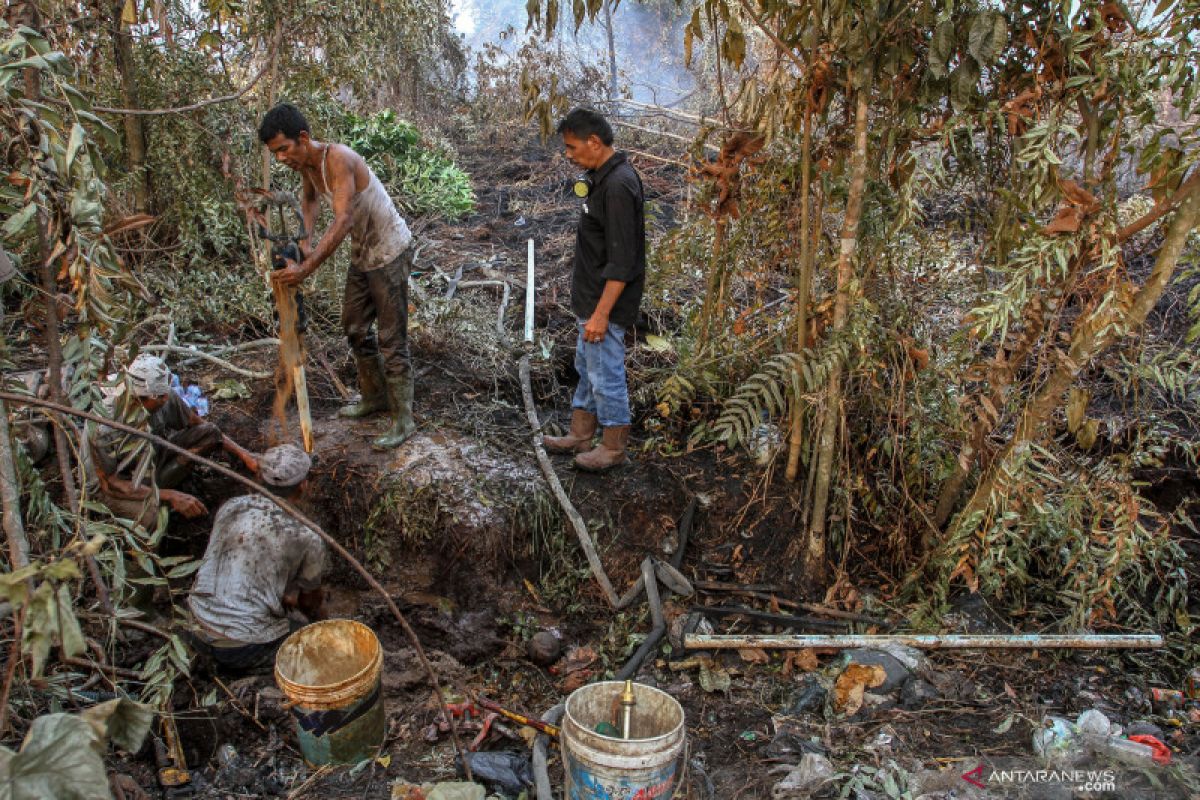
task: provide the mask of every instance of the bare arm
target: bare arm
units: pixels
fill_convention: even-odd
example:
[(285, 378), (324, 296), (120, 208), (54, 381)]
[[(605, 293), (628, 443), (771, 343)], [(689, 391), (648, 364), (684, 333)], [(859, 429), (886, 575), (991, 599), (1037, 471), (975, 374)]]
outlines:
[(302, 254), (310, 252), (320, 205), (319, 196), (315, 186), (306, 174), (302, 179), (303, 188), (301, 202), (301, 213), (306, 235), (300, 242)]
[(599, 342), (603, 340), (606, 334), (610, 315), (613, 307), (626, 286), (625, 282), (614, 280), (608, 280), (594, 310), (585, 327), (584, 333), (585, 341), (592, 342)]
[[(92, 458), (100, 485), (105, 492), (118, 499), (133, 500), (144, 500), (152, 493), (151, 486), (147, 484), (136, 486), (130, 480), (106, 473), (97, 459)], [(197, 499), (191, 495), (174, 490), (162, 489), (158, 492), (160, 500), (168, 504), (172, 509), (188, 518), (203, 516), (208, 513), (206, 507)]]
[(351, 209), (355, 192), (355, 178), (353, 160), (336, 150), (329, 154), (327, 166), (331, 181), (332, 201), (334, 220), (315, 247), (305, 257), (301, 263), (273, 273), (272, 279), (286, 286), (297, 285), (314, 272), (336, 249), (349, 233), (352, 224)]

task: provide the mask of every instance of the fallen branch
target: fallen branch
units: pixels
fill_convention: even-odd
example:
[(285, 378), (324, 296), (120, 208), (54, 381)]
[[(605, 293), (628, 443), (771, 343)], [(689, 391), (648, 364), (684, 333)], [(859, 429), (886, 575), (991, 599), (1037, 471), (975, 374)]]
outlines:
[[(364, 566), (337, 541), (291, 503), (250, 479), (221, 464), (194, 453), (161, 437), (115, 420), (106, 419), (97, 415), (49, 401), (7, 392), (0, 392), (0, 399), (20, 405), (33, 405), (91, 421), (149, 441), (156, 445), (203, 465), (248, 488), (276, 505), (287, 514), (315, 532), (332, 550), (346, 561), (366, 582), (369, 586), (384, 598), (385, 603), (412, 643), (442, 707), (446, 704), (444, 693), (419, 639), (389, 594)], [(451, 736), (456, 751), (461, 758), (464, 752), (458, 736), (456, 724), (451, 720)], [(471, 770), (464, 757), (464, 767), (471, 781)]]
[(123, 626), (155, 635), (170, 642), (172, 635), (166, 631), (151, 624), (127, 617), (118, 616), (109, 609), (106, 609), (107, 614), (84, 613), (80, 615), (86, 618), (98, 620), (106, 620), (110, 619)]
[(269, 379), (273, 377), (273, 373), (252, 371), (237, 366), (223, 359), (200, 350), (176, 345), (147, 345), (139, 349), (149, 352), (162, 352), (176, 354), (182, 354), (208, 361), (226, 370), (245, 377), (258, 380)]
[(333, 369), (323, 351), (319, 349), (312, 352), (315, 357), (327, 374), (333, 384), (335, 389), (344, 400), (349, 400), (352, 394), (346, 385), (342, 382)]
[(137, 681), (144, 681), (144, 675), (137, 671), (115, 666), (104, 664), (88, 659), (76, 657), (64, 657), (59, 660), (65, 664), (108, 674), (114, 677)]
[(803, 616), (798, 616), (770, 613), (740, 606), (692, 606), (692, 611), (708, 615), (724, 617), (733, 616), (740, 616), (755, 620), (785, 627), (810, 627), (820, 629), (830, 629), (841, 630), (847, 627), (846, 623)]
[[(603, 567), (584, 521), (567, 496), (544, 448), (531, 388), (530, 367), (531, 356), (527, 354), (521, 358), (519, 366), (523, 397), (527, 416), (533, 431), (533, 444), (535, 455), (555, 497), (570, 521), (596, 580), (610, 605), (615, 609), (623, 608)], [(643, 584), (640, 577), (637, 585)]]
[(901, 634), (889, 635), (709, 635), (685, 634), (684, 649), (734, 649), (749, 648), (772, 649), (834, 649), (867, 648), (896, 644), (922, 649), (1144, 649), (1161, 648), (1165, 643), (1161, 636), (1153, 634), (1102, 635), (1098, 634), (1064, 635), (1019, 634), (1013, 635), (962, 635), (954, 634), (932, 635)]
[(246, 718), (255, 724), (258, 728), (264, 732), (268, 732), (267, 727), (255, 716), (245, 706), (219, 678), (214, 675), (213, 678), (216, 683), (225, 693), (229, 698), (234, 708)]
[(711, 581), (695, 581), (694, 586), (699, 590), (709, 592), (725, 592), (744, 595), (773, 602), (783, 607), (805, 610), (815, 614), (832, 618), (883, 626), (888, 624), (886, 621), (873, 617), (814, 604), (788, 600), (774, 594), (779, 588), (769, 585), (742, 585)]

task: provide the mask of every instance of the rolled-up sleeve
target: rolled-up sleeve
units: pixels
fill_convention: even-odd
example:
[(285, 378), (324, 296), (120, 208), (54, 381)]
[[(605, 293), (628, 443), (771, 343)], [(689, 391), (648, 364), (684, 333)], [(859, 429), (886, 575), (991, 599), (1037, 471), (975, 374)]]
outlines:
[(644, 266), (639, 256), (641, 231), (639, 207), (639, 199), (632, 188), (625, 181), (609, 186), (606, 194), (605, 225), (605, 237), (607, 261), (602, 272), (603, 279), (630, 283), (643, 275)]

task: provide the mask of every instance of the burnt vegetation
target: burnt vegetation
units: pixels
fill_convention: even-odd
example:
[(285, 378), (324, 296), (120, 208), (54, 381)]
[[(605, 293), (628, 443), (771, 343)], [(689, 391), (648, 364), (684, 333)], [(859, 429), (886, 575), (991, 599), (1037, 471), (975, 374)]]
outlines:
[[(255, 189), (298, 191), (293, 174), (266, 159), (254, 131), (262, 112), (282, 98), (304, 108), (322, 140), (345, 142), (363, 154), (398, 202), (417, 239), (409, 309), (419, 432), (394, 454), (370, 450), (373, 425), (334, 417), (355, 390), (355, 367), (339, 327), (344, 252), (305, 286), (307, 372), (317, 457), (304, 511), (366, 567), (415, 629), (452, 703), (478, 694), (539, 714), (582, 683), (614, 676), (639, 648), (653, 619), (643, 599), (616, 610), (578, 544), (578, 527), (534, 459), (534, 434), (561, 431), (570, 414), (576, 328), (569, 304), (577, 206), (573, 170), (548, 132), (573, 105), (606, 111), (646, 188), (649, 266), (640, 319), (626, 340), (634, 428), (631, 466), (597, 477), (552, 462), (618, 596), (638, 579), (644, 558), (675, 563), (697, 594), (663, 593), (666, 633), (636, 673), (684, 703), (691, 753), (676, 797), (770, 797), (769, 767), (818, 750), (839, 767), (829, 796), (939, 796), (937, 759), (1024, 756), (1043, 718), (1097, 708), (1124, 724), (1153, 721), (1175, 754), (1170, 797), (1196, 791), (1197, 713), (1150, 706), (1151, 687), (1181, 687), (1200, 657), (1194, 634), (1200, 542), (1200, 181), (1194, 0), (1149, 4), (718, 0), (682, 3), (530, 2), (508, 28), (484, 19), (474, 47), (455, 32), (452, 7), (441, 0), (324, 3), (11, 2), (0, 30), (0, 297), (3, 374), (0, 483), (7, 546), (0, 581), (0, 786), (18, 794), (11, 759), (56, 752), (63, 774), (100, 797), (160, 796), (157, 714), (177, 720), (197, 796), (392, 797), (393, 784), (451, 779), (455, 753), (422, 663), (385, 600), (345, 559), (330, 563), (331, 612), (372, 625), (383, 645), (387, 733), (381, 756), (352, 770), (313, 770), (300, 758), (286, 701), (268, 674), (226, 682), (187, 647), (184, 606), (212, 521), (171, 518), (152, 531), (115, 516), (87, 491), (83, 419), (25, 402), (31, 398), (96, 414), (107, 378), (140, 351), (161, 353), (184, 384), (200, 386), (221, 429), (258, 453), (272, 444), (278, 341)], [(691, 652), (681, 637), (711, 629), (718, 633), (1154, 633), (1166, 643), (1153, 651), (929, 655), (886, 701), (846, 702), (839, 654), (761, 649)], [(188, 485), (213, 511), (245, 487), (203, 466)], [(534, 240), (537, 264), (534, 344), (523, 345), (526, 240)], [(530, 661), (528, 642), (549, 629), (566, 651), (550, 670)], [(519, 362), (525, 356), (541, 431), (530, 429)], [(71, 714), (55, 740), (37, 720)], [(606, 52), (606, 12), (619, 33)]]

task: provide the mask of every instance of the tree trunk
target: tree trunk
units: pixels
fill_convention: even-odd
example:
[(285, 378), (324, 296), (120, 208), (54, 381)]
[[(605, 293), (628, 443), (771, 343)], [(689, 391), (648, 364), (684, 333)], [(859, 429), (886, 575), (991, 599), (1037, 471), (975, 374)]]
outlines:
[[(38, 242), (37, 258), (39, 263), (39, 274), (43, 295), (45, 345), (47, 349), (51, 398), (60, 403), (66, 403), (62, 388), (62, 358), (58, 319), (58, 289), (52, 265), (48, 259), (47, 225), (45, 204), (40, 204), (36, 214), (36, 223)], [(74, 480), (70, 456), (71, 452), (62, 426), (70, 422), (54, 416), (53, 430), (57, 459), (69, 508), (76, 515), (79, 511), (79, 499)], [(35, 101), (41, 99), (40, 76), (37, 70), (31, 68), (24, 71), (24, 89), (26, 98)], [(41, 21), (32, 3), (25, 3), (18, 12), (24, 16), (23, 23), (37, 30)], [(30, 48), (29, 55), (36, 55)]]
[[(276, 46), (272, 49), (266, 96), (266, 105), (260, 118), (275, 105), (277, 92), (277, 80), (278, 66), (282, 44), (281, 33), (282, 21), (276, 23), (274, 39)], [(263, 146), (262, 151), (262, 180), (261, 189), (268, 191), (272, 188), (270, 181), (272, 161), (272, 154)], [(312, 237), (313, 231), (307, 231), (308, 235)], [(315, 241), (315, 238), (309, 240)]]
[(617, 113), (618, 77), (614, 38), (614, 28), (612, 14), (612, 0), (604, 0), (603, 7), (604, 11), (607, 40), (609, 68), (609, 85), (608, 89), (609, 113)]
[(960, 521), (968, 519), (987, 508), (1005, 467), (1013, 453), (1040, 435), (1050, 417), (1080, 373), (1091, 365), (1094, 359), (1121, 337), (1143, 325), (1150, 311), (1158, 301), (1173, 275), (1189, 233), (1200, 223), (1200, 188), (1195, 188), (1182, 203), (1168, 227), (1151, 274), (1123, 311), (1119, 304), (1102, 307), (1077, 323), (1068, 352), (1061, 355), (1052, 373), (1023, 410), (1013, 435), (983, 476), (970, 501), (958, 517)]
[(3, 526), (8, 546), (10, 570), (15, 571), (28, 564), (29, 558), (29, 545), (23, 526), (20, 504), (20, 495), (8, 422), (6, 405), (0, 400), (0, 501), (3, 507)]
[[(125, 3), (119, 0), (110, 5), (115, 68), (118, 74), (123, 107), (130, 109), (141, 109), (136, 76), (136, 64), (130, 27), (122, 20)], [(123, 118), (127, 163), (133, 182), (134, 207), (138, 213), (150, 213), (151, 205), (150, 179), (146, 163), (146, 144), (143, 118), (135, 114), (124, 114)]]
[[(799, 359), (797, 369), (803, 363), (807, 342), (807, 310), (811, 289), (812, 263), (813, 248), (810, 241), (811, 215), (810, 211), (811, 165), (811, 125), (812, 109), (809, 101), (804, 113), (803, 122), (801, 165), (801, 237), (800, 268), (797, 285), (795, 313), (796, 325), (796, 346)], [(786, 473), (787, 480), (794, 481), (797, 476), (803, 437), (803, 400), (798, 395), (792, 403), (790, 444)]]
[[(851, 159), (851, 176), (841, 238), (832, 328), (834, 337), (843, 332), (848, 318), (854, 281), (854, 257), (866, 183), (870, 78), (868, 77), (856, 94), (855, 143)], [(814, 584), (823, 582), (826, 575), (826, 511), (836, 452), (836, 433), (842, 419), (842, 364), (836, 359), (830, 371), (825, 414), (821, 428), (818, 448), (812, 517), (808, 530), (804, 559), (805, 574)]]

